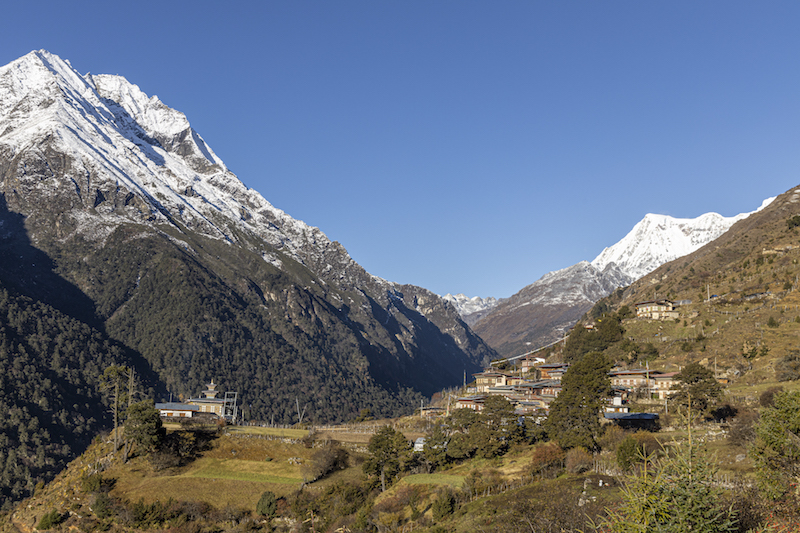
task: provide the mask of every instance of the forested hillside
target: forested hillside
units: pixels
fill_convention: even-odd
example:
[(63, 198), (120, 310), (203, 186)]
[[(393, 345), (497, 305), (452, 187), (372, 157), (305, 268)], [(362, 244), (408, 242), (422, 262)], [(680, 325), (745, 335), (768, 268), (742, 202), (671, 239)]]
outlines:
[[(5, 288), (0, 288), (0, 369), (0, 440), (0, 496), (5, 504), (31, 492), (37, 482), (50, 480), (103, 429), (109, 426), (110, 414), (102, 399), (100, 378), (106, 366), (113, 364), (131, 364), (129, 351), (100, 332), (73, 318), (69, 317), (48, 305), (11, 293)], [(144, 392), (153, 395), (153, 389), (145, 384)]]

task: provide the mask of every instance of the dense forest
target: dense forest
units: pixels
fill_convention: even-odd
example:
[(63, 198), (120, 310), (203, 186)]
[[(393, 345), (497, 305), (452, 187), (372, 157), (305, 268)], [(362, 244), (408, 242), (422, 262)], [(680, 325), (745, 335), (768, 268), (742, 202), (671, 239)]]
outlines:
[(103, 400), (100, 378), (106, 366), (112, 364), (134, 364), (131, 352), (99, 331), (46, 305), (0, 287), (0, 367), (4, 369), (0, 376), (0, 494), (5, 508), (12, 501), (32, 492), (37, 482), (49, 480), (59, 471), (101, 431), (109, 426), (110, 414)]

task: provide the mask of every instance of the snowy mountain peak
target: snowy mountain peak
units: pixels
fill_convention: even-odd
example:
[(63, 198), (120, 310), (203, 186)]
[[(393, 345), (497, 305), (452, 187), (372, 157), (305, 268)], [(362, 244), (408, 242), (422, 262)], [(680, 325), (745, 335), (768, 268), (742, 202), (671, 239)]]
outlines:
[(468, 297), (462, 293), (454, 295), (449, 293), (441, 298), (449, 302), (455, 307), (459, 314), (463, 316), (491, 309), (497, 305), (498, 301), (495, 297), (482, 298), (477, 296), (473, 297)]
[[(725, 232), (735, 223), (749, 216), (752, 212), (729, 217), (710, 212), (692, 219), (676, 218), (666, 215), (648, 214), (622, 239), (611, 247), (606, 248), (592, 261), (592, 265), (601, 270), (614, 263), (628, 278), (629, 283), (647, 274), (662, 264), (691, 253), (717, 238)], [(764, 200), (759, 210), (765, 207), (775, 198)]]
[[(346, 282), (349, 277), (368, 280), (382, 286), (387, 283), (364, 272), (338, 243), (333, 243), (318, 229), (295, 219), (273, 206), (257, 192), (246, 187), (224, 164), (192, 127), (184, 114), (168, 107), (155, 96), (151, 97), (120, 75), (79, 75), (66, 60), (44, 50), (38, 50), (0, 68), (0, 152), (20, 167), (15, 172), (25, 175), (26, 153), (31, 154), (30, 160), (40, 159), (42, 153), (66, 154), (63, 186), (41, 188), (37, 194), (47, 195), (64, 194), (63, 203), (93, 210), (100, 217), (84, 217), (73, 211), (77, 230), (98, 239), (124, 220), (138, 223), (177, 225), (226, 242), (240, 242), (242, 234), (255, 234), (280, 252), (303, 264), (336, 271), (330, 277)], [(273, 253), (259, 250), (267, 261), (277, 265), (281, 261)], [(98, 221), (107, 220), (106, 228), (98, 226)]]

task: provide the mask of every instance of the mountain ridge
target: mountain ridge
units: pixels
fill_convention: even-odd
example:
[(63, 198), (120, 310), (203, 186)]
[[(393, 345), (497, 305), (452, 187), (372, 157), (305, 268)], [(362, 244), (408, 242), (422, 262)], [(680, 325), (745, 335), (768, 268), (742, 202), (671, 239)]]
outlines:
[[(773, 201), (775, 197), (764, 200), (756, 211), (727, 218), (712, 212), (690, 219), (681, 219), (663, 215), (647, 214), (628, 234), (615, 244), (606, 248), (591, 262), (583, 261), (567, 268), (546, 273), (537, 281), (525, 287), (510, 297), (498, 300), (490, 307), (484, 306), (478, 313), (465, 315), (465, 321), (498, 352), (506, 356), (517, 355), (549, 344), (560, 338), (599, 300), (618, 288), (626, 286), (667, 262), (691, 253), (722, 235), (734, 224), (763, 209)], [(466, 307), (457, 305), (458, 310), (468, 312)]]
[[(221, 375), (240, 390), (248, 386), (248, 375), (262, 375), (264, 396), (253, 403), (251, 416), (288, 421), (294, 411), (292, 398), (281, 392), (283, 373), (293, 376), (286, 382), (301, 383), (314, 371), (314, 387), (302, 394), (319, 405), (319, 421), (351, 417), (374, 400), (375, 414), (389, 414), (418, 405), (420, 397), (461, 381), (463, 372), (477, 370), (493, 353), (443, 300), (424, 288), (394, 283), (372, 275), (355, 262), (340, 243), (273, 206), (260, 193), (245, 186), (213, 152), (183, 114), (148, 96), (121, 76), (78, 74), (66, 61), (42, 49), (0, 68), (0, 188), (10, 211), (24, 215), (24, 227), (32, 243), (52, 258), (55, 271), (89, 297), (99, 321), (115, 338), (145, 355), (173, 392), (194, 395), (214, 367), (229, 365)], [(329, 394), (349, 397), (348, 386), (357, 383), (362, 399), (332, 404)], [(243, 341), (254, 338), (269, 350), (259, 350)], [(280, 367), (270, 362), (270, 357), (295, 364)], [(234, 357), (236, 366), (223, 363), (225, 357)], [(227, 323), (216, 318), (221, 313), (230, 317)], [(332, 364), (330, 378), (322, 369)]]

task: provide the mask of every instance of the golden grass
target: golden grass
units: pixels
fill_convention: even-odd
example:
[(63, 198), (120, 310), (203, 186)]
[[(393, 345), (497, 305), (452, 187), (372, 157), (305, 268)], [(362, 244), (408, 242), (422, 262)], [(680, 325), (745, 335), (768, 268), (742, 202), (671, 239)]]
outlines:
[(455, 488), (459, 488), (463, 486), (465, 480), (465, 476), (441, 474), (414, 474), (402, 478), (401, 483), (412, 485), (446, 485)]
[(298, 489), (302, 482), (301, 464), (309, 459), (311, 451), (305, 447), (280, 441), (260, 438), (225, 435), (212, 442), (210, 449), (203, 452), (202, 456), (185, 467), (162, 472), (154, 472), (147, 460), (137, 459), (127, 465), (117, 465), (106, 475), (116, 478), (117, 482), (113, 492), (133, 501), (142, 499), (146, 502), (170, 499), (205, 501), (217, 507), (231, 505), (253, 510), (262, 492), (269, 490), (280, 496), (288, 496)]
[(194, 463), (192, 469), (184, 475), (190, 477), (252, 481), (264, 483), (291, 484), (297, 484), (302, 483), (302, 475), (298, 466), (276, 461), (274, 465), (270, 462), (261, 462), (233, 459), (221, 460), (205, 458)]
[(288, 496), (300, 486), (275, 483), (246, 481), (238, 479), (200, 478), (176, 476), (157, 477), (127, 478), (116, 486), (113, 493), (132, 501), (142, 500), (148, 503), (155, 501), (166, 501), (171, 498), (186, 501), (204, 501), (216, 507), (232, 506), (252, 510), (263, 492), (269, 490), (279, 496)]
[(301, 439), (309, 434), (308, 430), (303, 429), (285, 428), (258, 427), (256, 426), (228, 426), (225, 431), (232, 435), (242, 434), (272, 436), (283, 438), (296, 439)]

